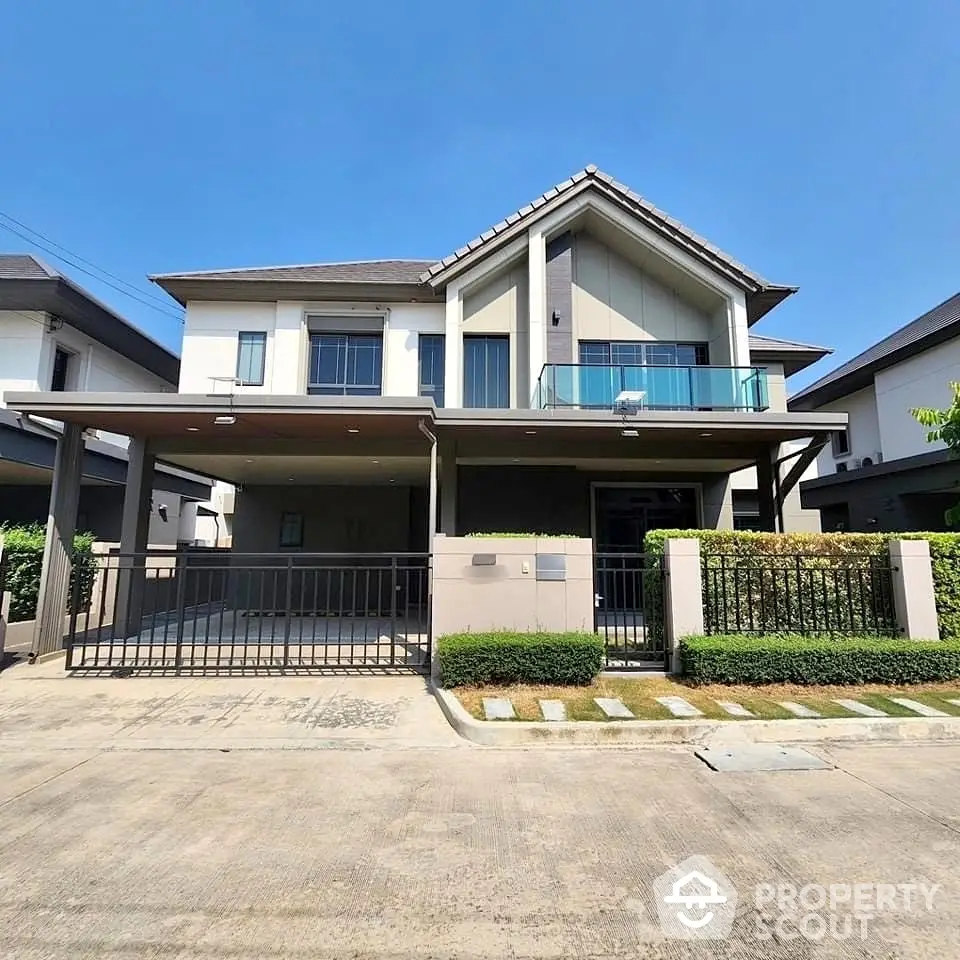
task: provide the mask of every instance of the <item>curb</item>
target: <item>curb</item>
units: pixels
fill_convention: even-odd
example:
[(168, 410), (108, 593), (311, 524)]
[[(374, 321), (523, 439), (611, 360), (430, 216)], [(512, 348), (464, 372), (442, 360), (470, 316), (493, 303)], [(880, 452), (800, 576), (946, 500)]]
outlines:
[(480, 721), (471, 716), (451, 691), (434, 685), (433, 691), (443, 713), (455, 731), (466, 740), (486, 746), (512, 746), (538, 744), (581, 745), (618, 744), (686, 744), (701, 745), (713, 743), (748, 742), (763, 743), (869, 741), (876, 742), (960, 740), (960, 717), (938, 718), (919, 717), (790, 719), (774, 720), (654, 720), (537, 722), (525, 721)]

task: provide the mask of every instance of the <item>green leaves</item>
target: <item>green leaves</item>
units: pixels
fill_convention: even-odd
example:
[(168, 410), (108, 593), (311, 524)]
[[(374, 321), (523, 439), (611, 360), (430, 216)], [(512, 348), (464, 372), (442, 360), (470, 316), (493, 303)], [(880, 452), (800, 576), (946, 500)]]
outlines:
[[(960, 382), (951, 382), (952, 401), (950, 406), (942, 410), (926, 407), (910, 409), (911, 415), (923, 426), (928, 427), (927, 442), (943, 442), (955, 456), (960, 455)], [(960, 503), (945, 511), (945, 521), (948, 526), (960, 526)]]
[(684, 638), (681, 642), (681, 660), (684, 677), (697, 684), (713, 683), (755, 685), (782, 683), (809, 685), (856, 685), (868, 683), (908, 684), (960, 679), (960, 640), (932, 641), (869, 637), (814, 637), (784, 634), (771, 634), (754, 637), (735, 635)]
[(591, 633), (524, 633), (503, 631), (499, 632), (453, 634), (438, 638), (438, 651), (442, 684), (446, 687), (469, 685), (525, 683), (551, 685), (588, 685), (599, 673), (602, 665), (604, 645), (602, 638)]

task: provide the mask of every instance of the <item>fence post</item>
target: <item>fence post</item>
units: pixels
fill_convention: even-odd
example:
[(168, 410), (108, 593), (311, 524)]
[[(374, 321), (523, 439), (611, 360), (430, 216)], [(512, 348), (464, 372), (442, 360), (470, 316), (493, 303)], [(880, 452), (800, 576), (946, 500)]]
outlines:
[(664, 624), (666, 648), (672, 672), (679, 673), (681, 668), (679, 642), (682, 637), (704, 634), (702, 575), (699, 540), (694, 538), (672, 538), (665, 541), (664, 553), (665, 573), (664, 604)]
[(894, 604), (899, 631), (905, 638), (921, 640), (940, 640), (932, 568), (928, 541), (920, 539), (914, 540), (890, 540), (888, 545), (891, 568)]

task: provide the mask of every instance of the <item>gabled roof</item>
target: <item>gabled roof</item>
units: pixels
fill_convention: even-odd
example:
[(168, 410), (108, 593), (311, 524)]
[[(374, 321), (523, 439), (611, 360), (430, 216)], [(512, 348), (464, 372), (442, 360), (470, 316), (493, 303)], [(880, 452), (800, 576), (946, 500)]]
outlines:
[(393, 260), (350, 261), (284, 266), (226, 269), (152, 275), (149, 279), (163, 286), (164, 281), (193, 279), (255, 281), (301, 281), (305, 282), (419, 284), (421, 275), (433, 262), (429, 260)]
[(783, 364), (785, 376), (789, 377), (833, 352), (830, 348), (790, 340), (786, 340), (753, 334), (749, 334), (749, 347), (751, 358), (761, 359), (766, 358), (776, 359)]
[(848, 395), (869, 385), (877, 372), (892, 366), (939, 344), (960, 336), (960, 293), (958, 293), (840, 366), (795, 395), (788, 402), (789, 409), (803, 411), (816, 409), (824, 404)]
[(55, 315), (86, 335), (174, 386), (179, 382), (179, 360), (176, 355), (145, 334), (74, 281), (31, 254), (0, 254), (0, 310), (37, 311)]
[(443, 259), (431, 265), (421, 276), (423, 282), (436, 286), (443, 284), (491, 249), (507, 242), (537, 220), (580, 193), (589, 190), (597, 191), (638, 218), (665, 238), (679, 246), (747, 292), (749, 322), (755, 321), (796, 291), (796, 287), (772, 284), (627, 187), (593, 165), (589, 165), (566, 180), (558, 184)]

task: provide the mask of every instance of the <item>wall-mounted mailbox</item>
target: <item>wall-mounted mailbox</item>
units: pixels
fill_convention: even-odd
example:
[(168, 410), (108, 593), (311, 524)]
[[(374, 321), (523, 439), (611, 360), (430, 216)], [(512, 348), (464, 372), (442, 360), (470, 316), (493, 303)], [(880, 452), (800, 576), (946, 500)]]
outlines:
[(562, 554), (538, 554), (536, 556), (536, 580), (541, 581), (566, 581), (566, 556)]
[(496, 565), (496, 554), (491, 554), (473, 554), (472, 559), (472, 566), (492, 566)]

